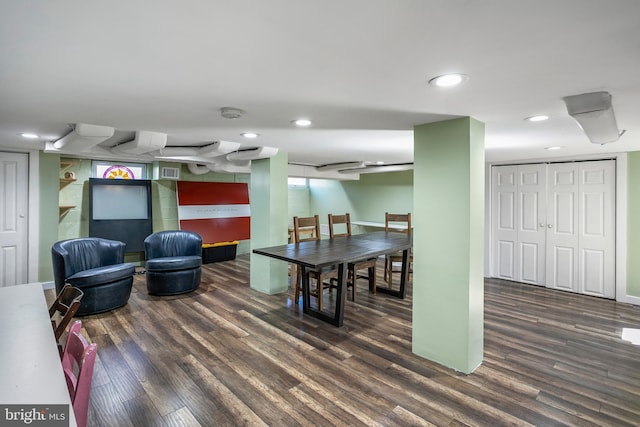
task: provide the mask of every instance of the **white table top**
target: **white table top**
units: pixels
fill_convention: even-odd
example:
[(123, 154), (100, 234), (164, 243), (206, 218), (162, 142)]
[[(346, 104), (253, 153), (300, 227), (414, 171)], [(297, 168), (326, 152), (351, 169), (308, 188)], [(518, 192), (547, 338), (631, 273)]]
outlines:
[(34, 283), (0, 288), (0, 405), (15, 404), (35, 405), (50, 404), (69, 404), (70, 426), (77, 426), (62, 367), (43, 289), (41, 284)]

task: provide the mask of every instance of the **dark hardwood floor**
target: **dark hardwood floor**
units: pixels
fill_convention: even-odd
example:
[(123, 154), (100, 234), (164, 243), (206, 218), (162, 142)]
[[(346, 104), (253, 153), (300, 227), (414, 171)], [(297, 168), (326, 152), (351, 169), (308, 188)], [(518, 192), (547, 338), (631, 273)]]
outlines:
[(350, 426), (490, 426), (513, 425), (556, 426), (640, 426), (640, 347), (621, 339), (622, 328), (640, 328), (640, 307), (497, 280), (485, 281), (485, 351), (483, 364), (471, 375), (462, 375), (411, 353), (411, 287), (407, 300), (368, 294), (366, 280), (359, 281), (357, 303), (347, 302), (344, 327), (338, 328), (305, 316), (288, 294), (266, 295), (249, 289), (249, 258), (245, 254), (232, 261), (204, 265), (201, 288), (192, 294), (170, 297), (147, 296), (143, 275), (137, 276), (129, 304), (113, 312), (82, 318), (84, 331), (99, 349), (92, 385), (89, 426), (222, 426), (226, 425), (315, 426), (339, 425)]

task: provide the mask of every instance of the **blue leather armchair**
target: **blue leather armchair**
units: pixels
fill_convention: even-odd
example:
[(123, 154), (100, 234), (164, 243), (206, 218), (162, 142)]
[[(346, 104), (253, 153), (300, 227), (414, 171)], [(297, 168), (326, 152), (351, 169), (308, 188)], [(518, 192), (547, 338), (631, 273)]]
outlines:
[(155, 232), (145, 239), (146, 279), (148, 293), (154, 295), (171, 295), (189, 292), (196, 290), (200, 286), (202, 258), (202, 239), (197, 233), (181, 230)]
[(127, 303), (131, 293), (135, 268), (132, 263), (124, 263), (125, 243), (101, 238), (90, 237), (72, 239), (56, 242), (51, 249), (54, 278), (56, 290), (59, 294), (66, 282), (80, 289), (85, 293), (76, 315), (83, 315), (94, 314), (111, 310), (122, 306)]

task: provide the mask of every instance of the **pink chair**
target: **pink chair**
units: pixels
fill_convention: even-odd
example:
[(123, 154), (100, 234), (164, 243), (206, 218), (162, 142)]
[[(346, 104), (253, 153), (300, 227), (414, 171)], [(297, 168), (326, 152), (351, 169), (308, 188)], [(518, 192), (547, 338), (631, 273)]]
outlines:
[(62, 365), (71, 399), (78, 427), (85, 427), (87, 422), (88, 407), (94, 363), (97, 352), (97, 344), (93, 343), (89, 344), (80, 332), (82, 325), (81, 321), (77, 320), (70, 326), (64, 351), (62, 361)]

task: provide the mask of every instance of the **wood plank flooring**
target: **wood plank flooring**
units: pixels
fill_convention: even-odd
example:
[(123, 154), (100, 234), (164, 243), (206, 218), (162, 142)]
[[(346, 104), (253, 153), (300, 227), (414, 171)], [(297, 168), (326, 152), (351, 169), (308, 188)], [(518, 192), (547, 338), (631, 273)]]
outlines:
[(483, 364), (471, 375), (462, 375), (411, 353), (411, 286), (406, 300), (368, 294), (366, 279), (358, 282), (357, 304), (348, 300), (342, 329), (302, 315), (302, 307), (292, 302), (290, 294), (266, 295), (249, 289), (249, 257), (244, 255), (233, 261), (204, 265), (201, 289), (191, 294), (169, 297), (147, 296), (143, 275), (137, 276), (129, 303), (124, 307), (106, 314), (82, 317), (84, 331), (99, 348), (92, 386), (89, 426), (378, 426), (504, 426), (640, 426), (640, 347), (621, 339), (622, 328), (640, 328), (640, 307), (504, 281), (487, 280), (485, 284), (485, 351)]

